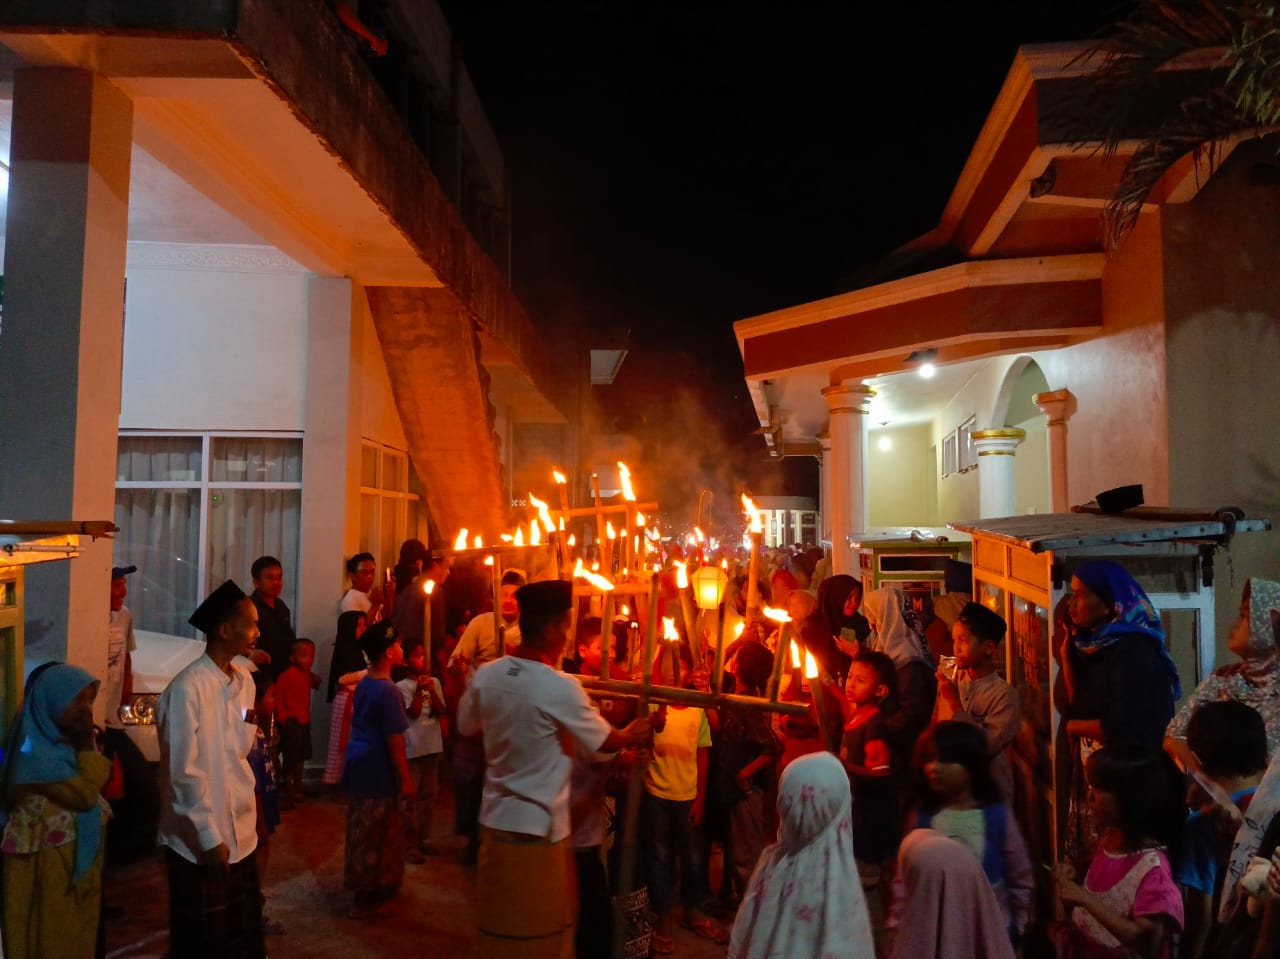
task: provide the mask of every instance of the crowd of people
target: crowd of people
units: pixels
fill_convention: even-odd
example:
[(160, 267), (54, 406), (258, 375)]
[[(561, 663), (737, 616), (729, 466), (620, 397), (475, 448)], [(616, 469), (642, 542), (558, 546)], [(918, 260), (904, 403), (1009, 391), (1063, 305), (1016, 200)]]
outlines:
[[(190, 616), (206, 651), (174, 678), (160, 699), (159, 835), (170, 891), (170, 945), (172, 956), (261, 956), (278, 923), (263, 915), (262, 887), (273, 832), (289, 809), (312, 799), (303, 775), (312, 752), (312, 696), (324, 695), (332, 708), (322, 780), (346, 801), (345, 874), (350, 919), (375, 921), (413, 866), (439, 855), (433, 815), (442, 778), (450, 784), (463, 859), (476, 868), (477, 956), (613, 956), (616, 940), (648, 941), (655, 956), (675, 952), (675, 923), (727, 947), (730, 959), (836, 957), (1166, 956), (1259, 959), (1280, 954), (1280, 583), (1250, 579), (1226, 645), (1241, 661), (1220, 668), (1184, 699), (1157, 611), (1125, 567), (1105, 559), (1077, 566), (1059, 622), (1064, 742), (1071, 745), (1064, 855), (1048, 873), (1052, 850), (1028, 851), (1010, 752), (1024, 727), (1018, 690), (1002, 676), (1007, 625), (997, 612), (968, 596), (972, 574), (956, 563), (944, 595), (918, 595), (826, 573), (820, 552), (770, 551), (753, 591), (744, 557), (726, 557), (724, 691), (764, 699), (779, 674), (785, 714), (742, 699), (638, 708), (634, 697), (594, 699), (571, 673), (635, 680), (644, 671), (630, 614), (608, 622), (566, 582), (506, 569), (495, 592), (484, 569), (455, 564), (412, 539), (383, 583), (370, 553), (349, 558), (331, 646), (295, 636), (279, 560), (264, 556), (251, 566), (252, 594), (227, 580)], [(130, 698), (126, 567), (112, 570), (112, 647), (105, 681), (64, 663), (34, 669), (5, 751), (2, 786), (5, 956), (79, 959), (101, 948), (101, 880), (110, 796), (135, 759), (116, 722), (95, 733), (91, 708), (100, 688), (112, 715)], [(662, 574), (658, 596), (682, 638), (662, 645), (650, 668), (655, 685), (709, 692), (714, 687), (711, 625), (681, 617), (674, 575)], [(636, 888), (647, 893), (647, 911), (624, 922), (611, 897)], [(752, 593), (791, 612), (787, 631), (749, 609)], [(790, 639), (821, 666), (815, 678), (788, 666)]]

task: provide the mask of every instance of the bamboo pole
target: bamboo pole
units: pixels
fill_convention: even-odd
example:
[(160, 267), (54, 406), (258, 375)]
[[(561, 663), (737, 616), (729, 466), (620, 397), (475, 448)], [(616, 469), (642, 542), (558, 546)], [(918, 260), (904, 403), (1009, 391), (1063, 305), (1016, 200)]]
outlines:
[(790, 627), (790, 622), (783, 622), (779, 629), (779, 639), (775, 651), (775, 658), (773, 674), (770, 681), (769, 694), (770, 701), (776, 703), (779, 698), (782, 673), (789, 650), (788, 646)]
[(612, 637), (612, 627), (614, 600), (613, 591), (605, 591), (602, 607), (602, 618), (601, 656), (600, 677), (602, 681), (610, 678), (609, 662)]
[(749, 622), (754, 616), (758, 616), (761, 608), (761, 601), (758, 572), (763, 532), (751, 532), (750, 537), (752, 545), (748, 570), (748, 581), (746, 618)]
[(596, 539), (600, 565), (604, 575), (609, 576), (610, 572), (606, 556), (607, 542), (605, 523), (605, 510), (602, 504), (600, 489), (600, 482), (598, 474), (593, 474), (591, 479), (594, 508), (594, 513), (596, 521)]
[[(634, 877), (637, 860), (637, 836), (645, 764), (637, 762), (630, 770), (622, 842), (621, 873), (619, 880), (619, 899), (623, 904), (634, 889)], [(652, 670), (656, 633), (658, 579), (655, 575), (651, 581), (642, 680), (639, 685), (637, 718), (647, 718), (652, 684)], [(624, 959), (623, 950), (627, 935), (625, 916), (617, 914), (615, 910), (614, 923), (613, 950), (614, 959)], [(632, 688), (638, 684), (628, 683)], [(601, 679), (601, 683), (612, 682)]]
[(713, 688), (716, 695), (722, 695), (724, 665), (724, 631), (726, 616), (726, 610), (725, 603), (729, 602), (726, 596), (721, 605), (716, 608), (717, 620), (713, 684)]
[[(714, 693), (680, 688), (655, 687), (649, 690), (648, 703), (716, 708), (731, 705), (767, 712), (775, 712), (793, 715), (808, 715), (808, 704), (799, 703), (773, 702), (762, 697), (746, 696), (735, 694)], [(577, 676), (578, 681), (591, 696), (599, 698), (635, 700), (642, 691), (643, 683), (611, 679), (605, 680), (590, 676)]]

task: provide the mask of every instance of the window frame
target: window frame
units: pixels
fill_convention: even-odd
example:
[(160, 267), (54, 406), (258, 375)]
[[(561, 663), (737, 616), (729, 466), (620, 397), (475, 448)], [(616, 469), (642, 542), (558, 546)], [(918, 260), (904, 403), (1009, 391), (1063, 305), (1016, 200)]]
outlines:
[[(359, 509), (361, 523), (360, 548), (373, 554), (379, 567), (388, 565), (388, 557), (394, 557), (404, 539), (419, 536), (420, 529), (409, 530), (409, 503), (414, 502), (423, 503), (424, 497), (412, 489), (415, 476), (408, 451), (362, 437), (361, 442), (361, 457), (363, 462), (364, 450), (369, 449), (376, 451), (374, 486), (363, 485), (363, 465), (361, 469), (361, 483), (359, 490), (361, 501)], [(384, 511), (388, 502), (393, 503), (395, 512), (393, 528), (399, 531), (399, 541), (391, 544), (382, 543)], [(385, 462), (389, 455), (400, 460), (400, 489), (385, 488)], [(364, 529), (363, 499), (366, 495), (374, 498), (375, 511), (369, 531)], [(421, 511), (419, 511), (419, 528), (421, 524)]]

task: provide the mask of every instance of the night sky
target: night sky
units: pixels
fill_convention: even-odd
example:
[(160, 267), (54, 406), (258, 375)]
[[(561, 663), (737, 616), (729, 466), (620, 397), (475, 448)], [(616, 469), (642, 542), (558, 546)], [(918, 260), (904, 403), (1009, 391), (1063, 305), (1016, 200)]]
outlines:
[(748, 484), (760, 492), (816, 492), (814, 460), (787, 460), (788, 470), (764, 460), (732, 330), (734, 320), (835, 294), (853, 270), (933, 228), (1020, 43), (1090, 39), (1125, 9), (1113, 0), (907, 3), (710, 3), (493, 0), (442, 0), (442, 5), (507, 159), (513, 194), (513, 283), (523, 302), (544, 322), (631, 330), (631, 352), (615, 387), (599, 391), (610, 424), (641, 437), (647, 459), (666, 457), (694, 465), (698, 483)]

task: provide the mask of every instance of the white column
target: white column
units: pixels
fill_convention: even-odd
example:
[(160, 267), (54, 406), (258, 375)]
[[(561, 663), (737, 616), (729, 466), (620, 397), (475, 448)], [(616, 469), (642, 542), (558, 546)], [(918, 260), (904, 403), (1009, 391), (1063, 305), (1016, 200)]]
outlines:
[(1074, 407), (1074, 397), (1067, 389), (1035, 394), (1031, 399), (1047, 418), (1047, 427), (1050, 461), (1050, 471), (1053, 511), (1066, 513), (1070, 508), (1068, 499), (1067, 420)]
[[(132, 133), (132, 103), (103, 77), (77, 69), (23, 68), (15, 74), (7, 215), (5, 223), (5, 312), (0, 343), (0, 381), (4, 407), (0, 422), (0, 517), (33, 520), (110, 520), (114, 515), (116, 453), (120, 411), (125, 270)], [(59, 657), (103, 678), (105, 674), (112, 541), (83, 539), (79, 558), (33, 566), (27, 571), (24, 614), (28, 667)]]
[(829, 497), (831, 518), (832, 566), (834, 574), (855, 574), (856, 558), (848, 542), (848, 535), (866, 530), (867, 525), (866, 480), (866, 433), (865, 422), (869, 401), (875, 392), (861, 383), (841, 383), (824, 388), (821, 392), (829, 407), (830, 416), (828, 429), (831, 454), (831, 486)]
[(825, 431), (817, 435), (821, 448), (820, 463), (820, 480), (819, 519), (817, 533), (819, 540), (831, 541), (831, 534), (830, 492), (831, 488), (831, 445), (829, 432)]
[(1025, 438), (1025, 432), (1019, 428), (1002, 427), (971, 432), (971, 438), (978, 455), (980, 506), (980, 518), (1013, 516), (1016, 511), (1015, 462), (1015, 449)]

